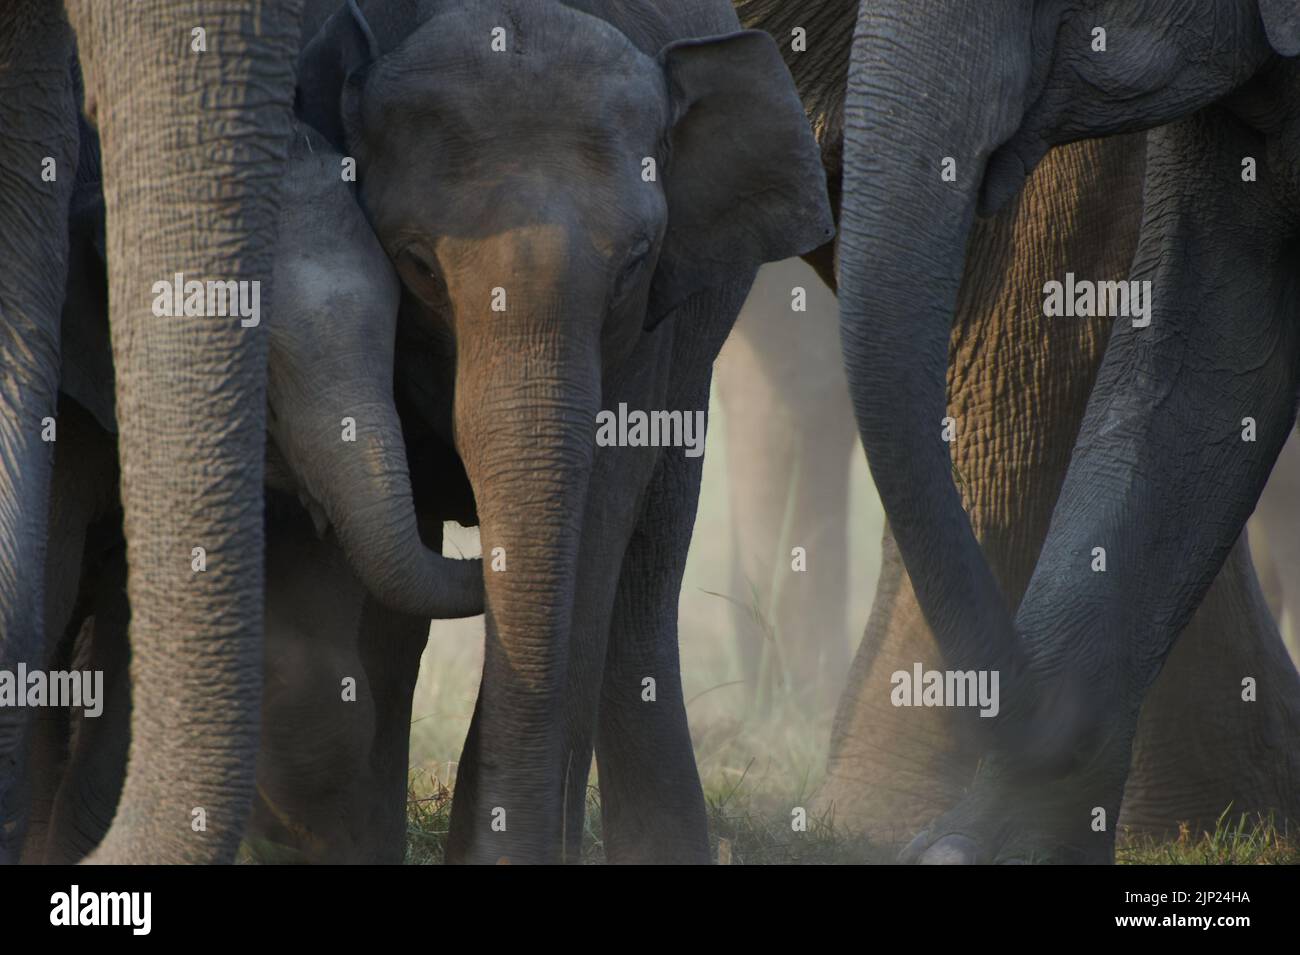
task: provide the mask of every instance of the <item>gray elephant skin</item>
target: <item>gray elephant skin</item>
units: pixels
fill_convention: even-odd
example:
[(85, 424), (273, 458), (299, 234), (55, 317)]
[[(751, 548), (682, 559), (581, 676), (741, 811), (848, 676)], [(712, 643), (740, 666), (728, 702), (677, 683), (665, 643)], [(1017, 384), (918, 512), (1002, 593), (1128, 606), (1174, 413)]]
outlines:
[[(224, 280), (259, 281), (267, 305), (273, 299), (271, 267), (281, 163), (287, 151), (299, 2), (242, 5), (146, 0), (128, 5), (25, 0), (8, 6), (0, 31), (0, 80), (6, 101), (4, 168), (32, 172), (6, 182), (6, 206), (27, 227), (6, 229), (7, 244), (0, 360), (5, 369), (0, 549), (9, 556), (0, 585), (0, 666), (39, 666), (43, 656), (43, 580), (52, 449), (41, 438), (43, 419), (54, 416), (60, 356), (58, 328), (67, 261), (66, 223), (77, 147), (76, 102), (68, 64), (75, 30), (90, 112), (101, 116), (116, 402), (121, 421), (122, 495), (129, 552), (133, 682), (139, 688), (133, 713), (133, 758), (114, 825), (95, 854), (95, 861), (218, 861), (233, 858), (251, 800), (258, 731), (263, 582), (261, 509), (265, 431), (265, 338), (233, 321), (155, 320), (150, 307), (153, 284), (182, 268)], [(22, 782), (31, 722), (23, 709), (0, 711), (0, 858), (12, 861), (22, 840)], [(210, 557), (207, 573), (194, 575), (185, 555), (202, 545)], [(189, 45), (195, 23), (204, 23), (209, 50), (197, 55)], [(49, 182), (40, 175), (45, 155), (52, 157), (61, 173)], [(213, 110), (206, 91), (220, 86), (231, 98)], [(206, 828), (191, 827), (195, 807), (206, 809)], [(175, 686), (203, 686), (203, 694), (175, 693)]]
[[(1007, 860), (1049, 857), (1105, 862), (1113, 854), (1114, 826), (1094, 827), (1098, 808), (1114, 820), (1129, 767), (1139, 707), (1174, 643), (1237, 540), (1294, 419), (1296, 131), (1281, 103), (1294, 101), (1300, 22), (1292, 5), (1271, 0), (1147, 5), (1140, 12), (1120, 3), (988, 3), (959, 20), (871, 1), (861, 6), (848, 87), (840, 261), (842, 336), (854, 405), (869, 463), (922, 611), (950, 668), (1000, 670), (1005, 702), (975, 784), (963, 800), (918, 837), (904, 858), (925, 861)], [(1116, 321), (1042, 551), (1014, 620), (961, 507), (937, 423), (945, 414), (945, 362), (968, 236), (977, 212), (992, 213), (1012, 198), (1052, 144), (1155, 127), (1149, 136), (1143, 228), (1131, 275), (1154, 288), (1149, 325)], [(955, 47), (968, 52), (956, 74), (945, 63)], [(1242, 175), (1247, 156), (1258, 158), (1258, 177)], [(1242, 673), (1217, 691), (1242, 693)], [(941, 176), (945, 158), (955, 162), (955, 181)], [(1105, 53), (1096, 50), (1098, 24), (1105, 24)], [(1108, 556), (1105, 573), (1094, 567), (1098, 547)], [(950, 130), (936, 145), (931, 130)]]
[[(807, 251), (828, 241), (832, 226), (814, 141), (779, 55), (768, 36), (741, 32), (728, 4), (628, 5), (597, 16), (576, 6), (442, 3), (349, 5), (328, 18), (300, 62), (299, 109), (359, 170), (361, 206), (402, 279), (398, 400), (457, 451), (468, 476), (487, 554), (500, 555), (501, 567), (486, 570), (487, 664), (459, 776), (448, 857), (458, 861), (555, 861), (576, 855), (592, 750), (600, 761), (608, 855), (614, 860), (708, 860), (704, 808), (687, 730), (676, 659), (676, 601), (698, 493), (699, 461), (676, 448), (595, 447), (596, 412), (618, 407), (704, 412), (712, 363), (760, 263)], [(278, 418), (310, 377), (293, 367), (315, 334), (290, 339), (302, 325), (272, 323), (270, 384), (272, 447), (289, 459), (290, 482), (315, 516), (332, 524), (359, 577), (387, 603), (429, 615), (429, 593), (464, 601), (458, 568), (421, 543), (394, 435), (391, 466), (372, 462), (343, 487), (383, 477), (372, 507), (397, 517), (367, 546), (360, 521), (350, 544), (343, 509), (330, 510), (329, 476), (294, 470), (292, 459), (319, 460), (349, 402), (329, 404), (312, 428)], [(355, 300), (384, 299), (397, 289), (371, 274)], [(415, 654), (395, 670), (412, 677), (424, 633), (411, 630)], [(296, 289), (313, 293), (322, 263), (314, 261)], [(492, 48), (496, 27), (515, 31), (503, 54)], [(498, 128), (474, 128), (481, 116), (499, 117)], [(340, 368), (356, 357), (344, 338)], [(643, 700), (647, 679), (655, 682), (653, 704)], [(276, 280), (295, 285), (277, 260)], [(412, 623), (375, 623), (377, 633)], [(412, 83), (415, 63), (429, 82)]]
[(595, 446), (594, 422), (602, 409), (705, 411), (712, 363), (760, 264), (819, 247), (833, 234), (823, 174), (798, 98), (769, 36), (742, 32), (729, 3), (527, 4), (435, 2), (424, 4), (360, 4), (365, 21), (346, 8), (333, 16), (305, 52), (303, 117), (357, 160), (362, 206), (403, 281), (397, 388), (455, 446), (473, 488), (485, 556), (487, 631), (484, 676), (458, 773), (448, 854), (453, 861), (553, 861), (577, 857), (590, 761), (599, 763), (606, 848), (610, 860), (707, 861), (704, 807), (688, 734), (676, 656), (676, 605), (700, 480), (699, 460), (673, 448)]
[[(407, 472), (407, 449), (392, 394), (393, 336), (397, 318), (397, 279), (338, 170), (341, 158), (308, 128), (296, 124), (285, 169), (274, 273), (282, 304), (266, 321), (269, 334), (267, 568), (265, 683), (257, 788), (247, 839), (265, 856), (306, 861), (401, 861), (404, 847), (406, 752), (413, 685), (430, 618), (482, 612), (480, 561), (443, 562), (436, 554), (443, 519), (473, 522), (472, 500), (455, 457), (433, 438), (416, 448), (426, 504), (417, 518)], [(107, 712), (92, 720), (61, 711), (39, 712), (32, 759), (32, 821), (22, 856), (27, 861), (73, 862), (89, 854), (107, 830), (121, 790), (130, 735), (125, 560), (121, 530), (103, 240), (104, 214), (95, 131), (86, 126), (70, 215), (70, 269), (62, 323), (64, 354), (46, 576), (47, 667), (59, 669), (77, 662), (105, 674)], [(434, 551), (406, 549), (407, 536), (420, 541), (419, 522)], [(395, 567), (397, 571), (369, 578), (352, 567)], [(350, 523), (359, 512), (368, 519), (358, 536)], [(348, 679), (359, 685), (349, 700), (339, 690)], [(343, 440), (350, 417), (356, 440)], [(414, 586), (384, 587), (396, 578)], [(432, 567), (440, 578), (425, 588)]]
[[(1146, 143), (1139, 135), (1066, 145), (1048, 153), (1016, 200), (972, 230), (949, 350), (946, 412), (959, 424), (950, 452), (963, 504), (1004, 595), (1014, 609), (1022, 597), (1044, 538), (1112, 323), (1107, 317), (1044, 323), (1041, 289), (1070, 270), (1100, 279), (1126, 279), (1141, 225)], [(1109, 820), (1116, 831), (1168, 837), (1183, 828), (1216, 830), (1224, 812), (1286, 820), (1300, 815), (1295, 782), (1300, 765), (1300, 684), (1261, 598), (1248, 551), (1239, 543), (1204, 598), (1144, 702), (1118, 820)], [(907, 709), (890, 705), (890, 675), (921, 661), (930, 669), (942, 662), (888, 528), (875, 600), (832, 730), (826, 780), (818, 792), (819, 811), (884, 845), (905, 843), (932, 818), (958, 802), (970, 784), (982, 753), (951, 709)], [(844, 126), (843, 109), (857, 1), (843, 0), (811, 9), (770, 0), (739, 0), (741, 22), (787, 39), (797, 27), (807, 30), (807, 52), (782, 47), (818, 136), (833, 195), (840, 195)], [(764, 368), (774, 380), (760, 390), (798, 408), (810, 382), (828, 378), (808, 348), (791, 347), (790, 332), (771, 322), (763, 335), (750, 334), (744, 354), (758, 355), (759, 364), (719, 370), (719, 390), (725, 403), (729, 384), (743, 397)], [(1250, 525), (1250, 541), (1274, 618), (1298, 566), (1289, 551), (1293, 469), (1278, 463)], [(766, 467), (811, 474), (821, 508), (842, 514), (835, 456), (827, 455), (814, 467), (777, 458)], [(765, 410), (761, 423), (749, 419), (744, 442), (774, 446), (801, 440), (778, 429), (791, 413)], [(825, 422), (852, 416), (846, 387), (841, 401), (825, 400), (816, 408), (817, 442), (840, 432)], [(1225, 683), (1223, 674), (1255, 674), (1269, 685), (1255, 704), (1243, 705), (1237, 683)], [(785, 324), (801, 328), (814, 317), (785, 314)], [(808, 589), (793, 585), (784, 602), (795, 605)], [(834, 262), (829, 247), (807, 258), (818, 263)], [(822, 545), (818, 569), (837, 561)], [(773, 519), (778, 525), (786, 507), (783, 497)]]

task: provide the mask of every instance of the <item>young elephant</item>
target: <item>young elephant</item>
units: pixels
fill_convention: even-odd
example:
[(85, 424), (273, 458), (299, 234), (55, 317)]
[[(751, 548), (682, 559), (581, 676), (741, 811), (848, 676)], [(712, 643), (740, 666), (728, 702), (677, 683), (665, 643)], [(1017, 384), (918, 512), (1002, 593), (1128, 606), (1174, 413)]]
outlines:
[[(396, 279), (341, 174), (341, 158), (307, 127), (296, 128), (286, 169), (276, 262), (277, 306), (270, 320), (266, 634), (262, 732), (250, 841), (280, 858), (345, 862), (401, 861), (404, 850), (409, 712), (430, 616), (467, 615), (481, 610), (481, 562), (445, 560), (438, 555), (444, 518), (472, 522), (472, 501), (455, 457), (424, 432), (414, 452), (423, 492), (419, 517), (409, 488), (406, 440), (392, 396), (393, 337), (398, 308)], [(33, 825), (23, 856), (31, 861), (74, 862), (93, 849), (111, 821), (125, 770), (131, 702), (127, 665), (124, 549), (121, 536), (102, 246), (103, 212), (93, 147), (84, 151), (70, 221), (71, 269), (64, 316), (65, 354), (47, 564), (47, 611), (52, 661), (103, 671), (107, 699), (102, 717), (69, 721), (65, 712), (42, 713), (31, 775)]]
[(487, 640), (482, 686), (459, 770), (448, 855), (459, 861), (552, 861), (576, 857), (593, 746), (599, 763), (607, 853), (612, 860), (708, 860), (704, 806), (689, 737), (677, 663), (675, 612), (700, 482), (700, 458), (680, 447), (596, 445), (599, 412), (666, 410), (703, 422), (713, 361), (759, 266), (824, 244), (833, 231), (816, 147), (786, 69), (769, 36), (743, 32), (727, 2), (434, 2), (362, 4), (369, 22), (351, 2), (331, 18), (304, 54), (302, 114), (357, 161), (362, 204), (406, 286), (398, 387), (451, 435), (473, 486), (486, 556)]

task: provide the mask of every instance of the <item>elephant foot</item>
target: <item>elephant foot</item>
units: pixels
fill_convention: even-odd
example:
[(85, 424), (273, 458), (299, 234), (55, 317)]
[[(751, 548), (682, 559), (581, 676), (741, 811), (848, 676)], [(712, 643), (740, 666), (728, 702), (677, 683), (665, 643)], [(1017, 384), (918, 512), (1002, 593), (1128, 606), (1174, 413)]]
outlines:
[(1099, 785), (1095, 779), (1073, 774), (1053, 780), (1016, 778), (991, 771), (981, 773), (969, 793), (953, 808), (936, 819), (903, 849), (898, 860), (906, 864), (1107, 864), (1114, 862), (1114, 822), (1123, 785)]

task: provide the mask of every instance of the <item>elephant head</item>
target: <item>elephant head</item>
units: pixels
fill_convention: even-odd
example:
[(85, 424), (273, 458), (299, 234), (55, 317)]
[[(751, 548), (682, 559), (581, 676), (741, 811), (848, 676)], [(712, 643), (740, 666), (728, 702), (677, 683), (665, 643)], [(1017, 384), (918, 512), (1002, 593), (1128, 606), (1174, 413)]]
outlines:
[(832, 233), (823, 177), (806, 120), (771, 37), (753, 31), (674, 43), (668, 25), (647, 5), (619, 26), (570, 4), (437, 1), (423, 4), (412, 25), (394, 36), (380, 23), (371, 31), (353, 3), (338, 12), (304, 52), (317, 94), (300, 104), (300, 113), (357, 160), (363, 207), (403, 282), (410, 321), (448, 362), (443, 392), (452, 396), (451, 432), (475, 494), (486, 562), (488, 653), (479, 707), (486, 719), (511, 721), (516, 732), (554, 738), (557, 687), (562, 687), (575, 577), (605, 377), (621, 368), (644, 335), (675, 335), (673, 312), (697, 292), (750, 276), (755, 266), (821, 245)]
[(871, 470), (921, 606), (951, 668), (1003, 670), (1003, 726), (1039, 725), (1015, 744), (1042, 764), (1076, 748), (1073, 727), (1089, 720), (1024, 719), (1052, 694), (1026, 673), (1026, 656), (998, 586), (976, 543), (952, 480), (948, 446), (943, 439), (949, 338), (969, 235), (976, 215), (993, 213), (1017, 191), (1050, 146), (1083, 138), (1156, 127), (1225, 97), (1300, 48), (1300, 19), (1293, 4), (1277, 0), (1166, 2), (999, 0), (967, 6), (959, 18), (946, 5), (864, 0), (860, 7), (848, 87), (840, 260), (841, 330), (853, 401)]

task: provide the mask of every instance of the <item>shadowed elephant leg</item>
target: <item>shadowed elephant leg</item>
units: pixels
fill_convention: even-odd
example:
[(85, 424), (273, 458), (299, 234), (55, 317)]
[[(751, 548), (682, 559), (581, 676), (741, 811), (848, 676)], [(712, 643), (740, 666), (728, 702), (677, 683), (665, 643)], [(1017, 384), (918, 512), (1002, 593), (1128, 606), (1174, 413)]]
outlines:
[[(1272, 172), (1262, 167), (1258, 183), (1246, 183), (1222, 172), (1262, 143), (1224, 109), (1216, 106), (1150, 134), (1144, 227), (1133, 270), (1134, 279), (1151, 281), (1149, 323), (1116, 322), (1044, 546), (1016, 619), (1033, 668), (1040, 676), (1069, 674), (1076, 692), (1054, 694), (1046, 725), (1070, 727), (1049, 765), (1025, 763), (1017, 752), (995, 747), (982, 762), (971, 792), (910, 845), (903, 857), (921, 862), (1045, 859), (1108, 861), (1113, 857), (1117, 816), (1132, 756), (1140, 709), (1174, 645), (1232, 552), (1294, 422), (1300, 336), (1295, 323), (1294, 199)], [(1284, 693), (1286, 688), (1257, 676), (1259, 691)], [(1103, 573), (1095, 566), (1099, 546), (1111, 556)], [(1210, 682), (1200, 692), (1227, 693)]]
[[(1231, 806), (1232, 820), (1242, 813), (1273, 815), (1279, 825), (1300, 823), (1300, 677), (1287, 654), (1252, 573), (1249, 549), (1244, 539), (1238, 543), (1192, 621), (1186, 628), (1143, 704), (1120, 819), (1120, 829), (1160, 836), (1177, 833), (1180, 822), (1212, 832), (1220, 815)], [(1253, 695), (1242, 683), (1253, 680)]]
[(245, 836), (245, 846), (264, 861), (362, 862), (362, 847), (366, 842), (366, 821), (361, 810), (367, 803), (371, 783), (368, 764), (376, 721), (377, 700), (357, 646), (365, 593), (334, 538), (318, 539), (310, 518), (293, 502), (279, 494), (267, 494), (265, 665), (261, 736), (256, 769), (256, 792)]
[[(678, 613), (681, 585), (699, 500), (704, 456), (687, 457), (681, 448), (669, 448), (658, 456), (619, 574), (601, 686), (596, 746), (606, 858), (612, 862), (677, 862), (706, 863), (710, 861), (706, 811), (683, 699), (678, 648)], [(696, 296), (675, 320), (695, 323), (697, 334), (684, 338), (673, 354), (673, 377), (664, 406), (707, 414), (712, 367), (753, 279), (752, 275)], [(654, 680), (654, 702), (645, 699), (647, 677)]]
[[(1124, 278), (1132, 261), (1140, 217), (1145, 143), (1141, 136), (1089, 141), (1053, 150), (1036, 169), (1017, 201), (996, 217), (978, 224), (972, 237), (951, 342), (948, 377), (948, 409), (955, 426), (951, 460), (972, 526), (1009, 603), (1014, 607), (1024, 592), (1048, 526), (1110, 326), (1107, 319), (1079, 319), (1066, 323), (1043, 323), (1041, 292), (1044, 282), (1071, 270), (1100, 278)], [(815, 805), (847, 829), (860, 830), (884, 846), (901, 846), (934, 815), (952, 805), (970, 784), (979, 753), (959, 738), (953, 710), (941, 707), (895, 707), (891, 701), (891, 674), (913, 668), (940, 669), (943, 663), (901, 561), (890, 528), (885, 528), (875, 602), (832, 727), (827, 776)]]
[(365, 794), (365, 820), (359, 861), (389, 864), (401, 863), (405, 858), (411, 715), (421, 656), (428, 640), (430, 621), (392, 611), (367, 595), (362, 611), (359, 638), (359, 651), (374, 698), (374, 735), (368, 769), (372, 783)]
[[(103, 594), (101, 577), (106, 532), (116, 543), (120, 518), (111, 518), (111, 526), (91, 527), (117, 506), (116, 445), (80, 405), (64, 396), (61, 400), (52, 481), (45, 576), (46, 670), (70, 670), (75, 641), (86, 616), (95, 613), (94, 600)], [(23, 853), (24, 862), (43, 859), (55, 795), (66, 766), (71, 728), (70, 715), (66, 708), (40, 708), (35, 714), (29, 777), (31, 788), (31, 822)]]
[[(615, 641), (619, 594), (626, 574), (627, 541), (634, 538), (641, 507), (658, 460), (667, 454), (681, 454), (677, 448), (664, 451), (640, 448), (598, 447), (593, 461), (592, 488), (619, 488), (614, 498), (596, 492), (588, 499), (583, 526), (600, 529), (599, 536), (583, 547), (578, 560), (573, 621), (564, 699), (564, 734), (559, 777), (563, 780), (563, 861), (581, 861), (590, 774), (611, 644)], [(604, 400), (612, 408), (625, 401), (632, 407), (669, 407), (660, 396), (653, 397), (619, 388), (607, 394)], [(621, 565), (622, 574), (610, 570)]]
[[(60, 358), (60, 308), (64, 297), (68, 246), (67, 221), (77, 155), (77, 111), (70, 69), (71, 37), (60, 2), (21, 0), (6, 6), (0, 28), (0, 166), (5, 172), (0, 198), (6, 226), (0, 232), (0, 256), (6, 275), (0, 290), (0, 540), (0, 669), (15, 672), (19, 664), (38, 670), (44, 663), (43, 580), (52, 456), (50, 422), (55, 422)], [(0, 864), (16, 862), (24, 840), (27, 800), (25, 761), (31, 733), (31, 711), (25, 707), (0, 707)]]
[(69, 732), (70, 728), (66, 708), (44, 708), (37, 713), (33, 721), (31, 744), (27, 768), (30, 784), (30, 815), (19, 857), (20, 864), (39, 864), (44, 857), (55, 795), (65, 770)]
[(671, 449), (662, 455), (648, 491), (646, 508), (628, 546), (619, 579), (601, 693), (596, 745), (606, 858), (613, 863), (705, 863), (710, 862), (705, 807), (689, 731), (679, 669), (677, 614), (681, 582), (699, 495), (702, 458), (685, 458), (678, 449)]
[(88, 608), (91, 613), (76, 641), (71, 668), (103, 672), (103, 712), (97, 717), (74, 717), (67, 763), (53, 806), (43, 861), (49, 864), (72, 864), (80, 861), (100, 844), (115, 814), (125, 776), (130, 736), (131, 690), (127, 633), (129, 612), (126, 596), (126, 569), (124, 545), (119, 545), (109, 559), (109, 565), (95, 572), (95, 594)]

